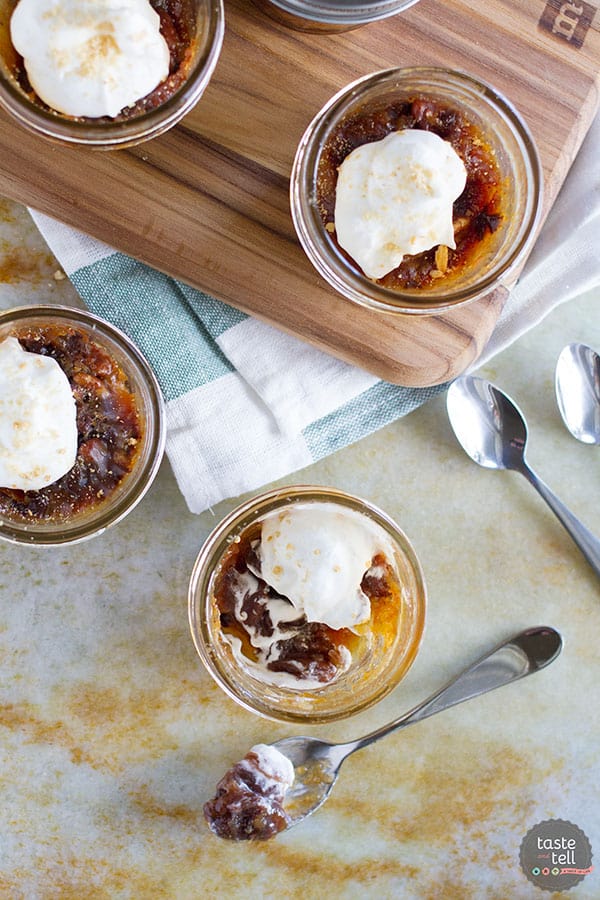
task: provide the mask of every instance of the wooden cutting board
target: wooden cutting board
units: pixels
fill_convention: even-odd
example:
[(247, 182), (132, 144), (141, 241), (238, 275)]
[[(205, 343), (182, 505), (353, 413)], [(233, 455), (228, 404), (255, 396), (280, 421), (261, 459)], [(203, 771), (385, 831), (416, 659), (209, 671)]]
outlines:
[(545, 212), (549, 210), (599, 104), (600, 0), (485, 0), (423, 0), (400, 15), (341, 34), (305, 34), (277, 24), (247, 0), (225, 0), (226, 33), (222, 54), (212, 81), (196, 108), (171, 132), (134, 149), (106, 152), (59, 146), (27, 132), (0, 111), (0, 194), (25, 203), (81, 229), (131, 255), (389, 381), (412, 386), (435, 385), (459, 374), (482, 352), (506, 299), (502, 291), (447, 314), (421, 317), (388, 314), (359, 308), (330, 290), (312, 268), (297, 241), (288, 209), (288, 180), (296, 145), (309, 120), (331, 95), (356, 77), (393, 65), (442, 65), (468, 71), (495, 85), (521, 110), (537, 141), (546, 177)]

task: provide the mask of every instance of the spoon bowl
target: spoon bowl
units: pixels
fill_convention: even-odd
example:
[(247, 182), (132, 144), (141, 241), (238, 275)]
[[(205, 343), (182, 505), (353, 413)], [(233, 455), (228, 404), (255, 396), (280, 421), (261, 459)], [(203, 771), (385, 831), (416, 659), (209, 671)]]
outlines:
[(580, 549), (596, 573), (600, 577), (600, 540), (586, 528), (535, 473), (526, 461), (527, 426), (522, 413), (512, 400), (498, 388), (484, 379), (466, 375), (458, 379), (450, 386), (447, 396), (447, 409), (451, 425), (459, 442), (467, 454), (478, 464), (486, 468), (515, 470), (521, 473), (543, 498)]
[(465, 451), (477, 464), (486, 468), (518, 470), (522, 464), (528, 435), (526, 422), (522, 413), (510, 398), (487, 380), (466, 376), (452, 383), (447, 396), (447, 409), (451, 424), (458, 440)]
[(562, 648), (562, 637), (556, 630), (548, 627), (529, 628), (497, 646), (464, 670), (444, 687), (398, 719), (367, 735), (352, 742), (337, 744), (301, 736), (283, 739), (272, 745), (290, 760), (294, 766), (295, 780), (285, 795), (284, 808), (289, 818), (287, 829), (297, 824), (314, 812), (325, 802), (335, 783), (344, 760), (350, 755), (387, 735), (460, 703), (539, 671), (557, 658)]
[(587, 444), (600, 444), (600, 355), (590, 347), (582, 343), (572, 343), (564, 347), (558, 359), (555, 374), (555, 389), (558, 406), (565, 426), (576, 439)]

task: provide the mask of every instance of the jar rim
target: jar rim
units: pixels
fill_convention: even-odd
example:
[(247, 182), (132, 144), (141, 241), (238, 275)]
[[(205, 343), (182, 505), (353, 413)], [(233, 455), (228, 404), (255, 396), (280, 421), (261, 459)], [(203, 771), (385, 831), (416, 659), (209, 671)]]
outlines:
[(396, 15), (416, 4), (419, 0), (374, 0), (370, 3), (363, 0), (331, 0), (327, 2), (320, 0), (268, 0), (275, 6), (287, 13), (317, 23), (346, 25), (350, 26), (364, 24)]

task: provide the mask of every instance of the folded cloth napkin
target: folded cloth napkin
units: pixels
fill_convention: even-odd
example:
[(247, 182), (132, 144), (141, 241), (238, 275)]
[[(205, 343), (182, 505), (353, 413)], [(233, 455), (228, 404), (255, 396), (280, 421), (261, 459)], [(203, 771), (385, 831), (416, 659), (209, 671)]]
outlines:
[[(445, 387), (414, 389), (394, 386), (305, 344), (44, 215), (31, 210), (35, 222), (89, 309), (126, 332), (146, 355), (158, 377), (167, 403), (167, 453), (180, 489), (191, 511), (198, 513), (225, 498), (233, 497), (289, 474), (365, 436), (416, 408)], [(600, 115), (588, 134), (517, 286), (513, 290), (479, 365), (541, 320), (553, 307), (600, 284)]]

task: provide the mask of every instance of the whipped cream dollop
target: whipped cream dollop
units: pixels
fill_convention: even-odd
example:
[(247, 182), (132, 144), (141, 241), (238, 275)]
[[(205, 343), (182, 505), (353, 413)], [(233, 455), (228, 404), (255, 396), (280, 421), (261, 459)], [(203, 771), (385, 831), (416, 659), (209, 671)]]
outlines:
[(309, 622), (321, 622), (334, 629), (351, 628), (370, 619), (370, 602), (361, 588), (361, 582), (375, 555), (379, 552), (386, 553), (391, 558), (389, 542), (382, 528), (369, 518), (351, 509), (341, 509), (336, 504), (324, 503), (292, 504), (285, 509), (266, 517), (262, 524), (260, 549), (261, 577), (273, 588), (291, 602), (297, 615), (304, 614)]
[(240, 768), (249, 772), (253, 779), (256, 788), (263, 796), (275, 797), (281, 802), (287, 791), (293, 784), (295, 777), (294, 767), (289, 758), (284, 755), (274, 746), (261, 743), (253, 746), (239, 764)]
[(122, 109), (133, 104), (151, 92), (169, 73), (169, 49), (160, 31), (160, 18), (147, 0), (19, 0), (11, 19), (11, 40), (16, 50), (22, 56), (29, 81), (37, 94), (48, 106), (67, 115), (88, 117), (117, 116)]
[(24, 490), (39, 490), (57, 480), (70, 470), (76, 459), (78, 434), (77, 430), (75, 401), (67, 377), (55, 359), (24, 350), (16, 338), (9, 337), (0, 343), (0, 487)]
[(415, 255), (440, 244), (455, 249), (452, 215), (453, 202), (463, 191), (466, 181), (466, 168), (451, 144), (431, 131), (409, 129), (391, 133), (381, 140), (359, 146), (346, 157), (339, 168), (334, 216), (338, 243), (360, 266), (367, 278), (380, 279), (399, 265), (405, 255)]

